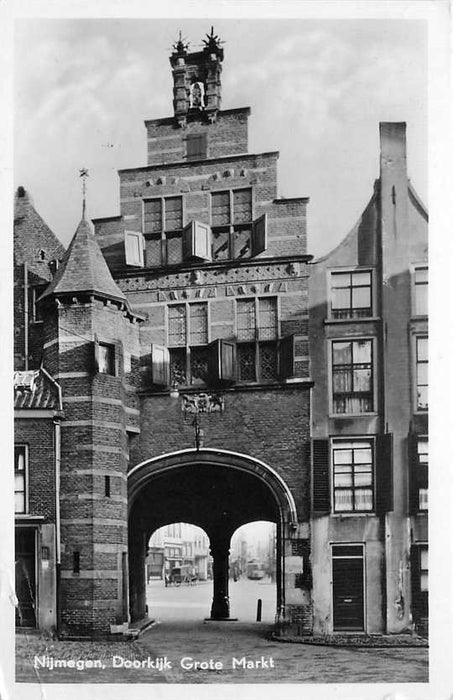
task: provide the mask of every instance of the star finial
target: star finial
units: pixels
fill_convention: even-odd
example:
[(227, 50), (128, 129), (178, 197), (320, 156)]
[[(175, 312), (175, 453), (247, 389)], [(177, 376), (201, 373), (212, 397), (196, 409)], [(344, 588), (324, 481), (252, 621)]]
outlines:
[(186, 53), (189, 47), (189, 42), (186, 42), (186, 39), (182, 37), (182, 32), (183, 31), (179, 30), (179, 35), (178, 39), (172, 46), (173, 49), (176, 54), (183, 55)]

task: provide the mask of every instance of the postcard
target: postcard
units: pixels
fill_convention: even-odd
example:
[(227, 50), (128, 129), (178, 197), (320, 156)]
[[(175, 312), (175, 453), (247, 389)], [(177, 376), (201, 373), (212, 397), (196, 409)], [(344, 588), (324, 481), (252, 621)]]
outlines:
[(227, 698), (236, 689), (247, 698), (285, 691), (289, 697), (436, 698), (451, 696), (446, 638), (452, 611), (450, 549), (447, 386), (451, 373), (442, 331), (449, 326), (448, 262), (452, 244), (441, 237), (447, 174), (441, 175), (448, 144), (448, 3), (232, 3), (112, 6), (99, 2), (90, 6), (35, 3), (4, 7), (7, 68), (5, 174), (4, 300), (12, 315), (5, 322), (5, 443), (15, 471), (5, 478), (5, 540), (2, 552), (2, 604), (5, 611), (2, 697), (103, 697), (202, 696), (212, 684)]

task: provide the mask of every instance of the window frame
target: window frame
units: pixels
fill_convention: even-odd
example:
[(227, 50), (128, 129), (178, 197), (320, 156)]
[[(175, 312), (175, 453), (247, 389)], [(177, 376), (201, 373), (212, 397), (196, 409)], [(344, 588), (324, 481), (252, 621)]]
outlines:
[[(425, 464), (420, 461), (420, 455), (425, 453), (420, 453), (419, 448), (420, 443), (426, 443), (426, 452), (427, 456), (426, 467), (429, 472), (429, 439), (428, 435), (417, 435), (416, 438), (417, 460), (416, 469), (421, 469), (421, 464)], [(429, 508), (428, 494), (429, 492), (429, 486), (425, 489), (419, 486), (417, 490), (418, 494), (418, 508), (417, 512), (422, 513), (427, 513)], [(421, 492), (426, 490), (426, 506), (421, 507)], [(417, 475), (417, 482), (418, 480), (418, 473)]]
[[(195, 300), (191, 301), (179, 301), (172, 303), (166, 304), (165, 311), (165, 323), (166, 343), (169, 353), (169, 379), (170, 385), (174, 380), (172, 378), (172, 356), (171, 351), (180, 350), (185, 352), (185, 377), (186, 381), (184, 384), (177, 382), (180, 386), (194, 387), (192, 386), (200, 386), (205, 387), (208, 383), (208, 376), (204, 382), (201, 381), (193, 382), (191, 361), (192, 353), (192, 349), (204, 348), (207, 355), (207, 368), (208, 366), (208, 347), (211, 340), (211, 311), (209, 302), (204, 300)], [(196, 305), (203, 305), (206, 309), (206, 337), (207, 339), (205, 343), (190, 344), (190, 308)], [(185, 343), (180, 345), (170, 344), (169, 311), (170, 307), (176, 307), (180, 306), (185, 308)]]
[[(145, 267), (156, 268), (169, 265), (180, 264), (183, 262), (182, 246), (182, 239), (185, 222), (185, 199), (182, 194), (176, 193), (167, 195), (147, 196), (142, 198), (142, 229), (145, 242)], [(181, 200), (181, 224), (180, 228), (169, 231), (165, 229), (165, 201), (171, 199), (177, 199)], [(145, 217), (146, 203), (153, 201), (160, 201), (161, 205), (161, 227), (159, 231), (147, 231), (146, 226)], [(181, 240), (181, 261), (177, 263), (168, 263), (168, 247), (167, 243), (169, 238), (175, 238), (179, 236)], [(148, 264), (147, 244), (149, 240), (154, 240), (159, 241), (160, 255), (160, 260), (159, 264), (153, 265)]]
[[(429, 395), (427, 398), (427, 404), (426, 408), (422, 408), (419, 406), (418, 395), (418, 391), (419, 387), (426, 387), (427, 391), (429, 391), (429, 381), (425, 384), (419, 384), (418, 379), (418, 368), (419, 364), (426, 364), (428, 368), (427, 370), (429, 373), (429, 337), (426, 331), (413, 334), (413, 355), (414, 359), (413, 363), (414, 371), (413, 381), (414, 391), (414, 412), (418, 414), (427, 414), (429, 410)], [(418, 340), (423, 340), (423, 339), (427, 341), (428, 345), (428, 350), (427, 357), (428, 359), (421, 362), (418, 361)]]
[[(255, 384), (272, 383), (278, 380), (279, 376), (279, 342), (281, 338), (281, 324), (280, 301), (279, 295), (271, 294), (251, 297), (246, 296), (235, 299), (234, 328), (234, 332), (236, 340), (237, 352), (236, 358), (237, 364), (237, 384)], [(276, 327), (276, 335), (275, 339), (260, 339), (259, 336), (260, 325), (259, 321), (260, 317), (260, 301), (266, 299), (275, 299)], [(246, 340), (239, 340), (238, 335), (238, 303), (247, 301), (254, 301), (254, 306), (255, 320), (254, 339)], [(262, 379), (261, 374), (261, 358), (260, 347), (266, 344), (275, 344), (276, 370), (274, 378), (270, 379)], [(240, 369), (239, 348), (246, 345), (254, 346), (255, 372), (255, 379), (253, 380), (240, 378)]]
[(25, 515), (29, 513), (29, 445), (26, 443), (14, 443), (14, 477), (20, 471), (16, 469), (16, 450), (23, 449), (24, 460), (23, 479), (23, 491), (16, 491), (16, 487), (14, 490), (14, 496), (18, 493), (23, 493), (24, 503), (24, 509), (20, 511), (16, 509), (16, 503), (15, 506), (15, 516)]
[[(347, 267), (342, 267), (330, 268), (327, 272), (327, 294), (328, 306), (327, 315), (328, 319), (338, 322), (347, 322), (351, 323), (358, 322), (362, 320), (375, 318), (374, 314), (376, 297), (375, 292), (375, 268), (368, 266), (349, 266)], [(352, 280), (352, 275), (362, 273), (370, 273), (370, 313), (366, 315), (356, 317), (349, 315), (343, 318), (336, 318), (333, 313), (333, 279), (336, 274), (344, 274), (348, 272), (351, 276), (351, 284), (349, 288), (351, 290), (353, 289)], [(352, 304), (349, 310), (353, 310)]]
[[(427, 318), (429, 309), (428, 307), (429, 293), (429, 265), (428, 261), (420, 261), (422, 262), (415, 263), (411, 265), (411, 299), (412, 317), (417, 318)], [(427, 296), (426, 297), (426, 313), (419, 313), (417, 309), (417, 287), (426, 287)], [(416, 277), (418, 270), (424, 270), (425, 268), (427, 272), (427, 281), (422, 283), (417, 283)]]
[[(367, 416), (376, 415), (378, 403), (377, 387), (378, 389), (377, 344), (377, 340), (376, 336), (364, 335), (355, 336), (337, 337), (327, 339), (328, 347), (328, 369), (329, 373), (328, 380), (328, 388), (329, 416), (337, 418), (343, 417), (348, 418), (356, 416)], [(372, 410), (361, 412), (350, 412), (338, 413), (334, 412), (333, 370), (333, 344), (336, 342), (356, 342), (359, 341), (371, 341), (371, 365), (372, 379), (371, 383), (372, 387)]]
[[(220, 262), (239, 259), (246, 260), (252, 256), (252, 231), (255, 218), (254, 197), (254, 191), (252, 185), (240, 187), (212, 190), (210, 194), (209, 217), (212, 239), (212, 262)], [(250, 191), (251, 215), (249, 223), (234, 224), (234, 194), (241, 191)], [(213, 225), (213, 196), (222, 193), (229, 193), (229, 222), (222, 225)], [(223, 230), (228, 236), (228, 256), (225, 258), (215, 258), (214, 253), (214, 233)], [(250, 238), (248, 255), (240, 257), (237, 254), (236, 247), (235, 234), (237, 231), (250, 229)]]
[[(330, 480), (331, 515), (339, 516), (376, 515), (376, 440), (374, 436), (367, 435), (363, 436), (355, 435), (350, 436), (334, 437), (329, 438)], [(334, 453), (336, 448), (341, 449), (339, 446), (343, 444), (355, 443), (368, 443), (371, 448), (371, 484), (372, 500), (372, 505), (371, 509), (361, 509), (352, 507), (352, 510), (340, 510), (336, 508), (336, 491), (344, 490), (343, 487), (336, 488), (335, 483), (335, 466)], [(354, 506), (354, 494), (358, 487), (354, 485), (354, 468), (351, 473), (352, 475), (352, 502)], [(353, 461), (352, 466), (355, 466)]]
[[(98, 367), (98, 374), (115, 377), (118, 376), (117, 365), (117, 355), (116, 344), (114, 343), (102, 340), (98, 340), (98, 361), (97, 359)], [(101, 368), (101, 348), (109, 350), (107, 357), (107, 363), (112, 371), (103, 371)]]

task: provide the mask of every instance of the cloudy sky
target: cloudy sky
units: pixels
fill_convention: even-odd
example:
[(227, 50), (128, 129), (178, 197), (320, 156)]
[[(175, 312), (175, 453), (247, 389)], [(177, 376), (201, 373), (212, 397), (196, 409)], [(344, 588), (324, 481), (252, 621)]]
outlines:
[(81, 215), (79, 168), (89, 168), (88, 212), (92, 218), (119, 214), (117, 169), (147, 164), (144, 120), (172, 115), (172, 79), (168, 58), (180, 28), (195, 51), (212, 24), (224, 42), (223, 109), (250, 106), (249, 152), (279, 150), (279, 195), (285, 197), (310, 196), (308, 252), (319, 255), (329, 251), (352, 227), (367, 202), (379, 172), (378, 121), (407, 121), (409, 175), (422, 200), (427, 201), (427, 109), (426, 24), (423, 20), (315, 19), (207, 19), (203, 20), (175, 19), (17, 19), (15, 30), (15, 185), (23, 185), (31, 192), (36, 208), (65, 245), (69, 242)]

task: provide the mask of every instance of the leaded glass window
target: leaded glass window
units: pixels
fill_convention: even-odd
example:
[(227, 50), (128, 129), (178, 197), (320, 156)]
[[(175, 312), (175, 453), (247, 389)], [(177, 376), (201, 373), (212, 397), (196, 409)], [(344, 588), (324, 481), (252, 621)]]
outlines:
[(207, 352), (208, 336), (208, 306), (206, 302), (174, 304), (168, 306), (168, 346), (170, 350), (170, 382), (183, 385), (204, 383), (207, 379), (208, 367), (208, 356)]
[(253, 221), (252, 194), (251, 188), (211, 193), (211, 224), (213, 239), (213, 260), (219, 260), (245, 258), (250, 257), (251, 253), (252, 221)]
[(236, 304), (237, 320), (237, 332), (238, 372), (240, 381), (271, 381), (276, 379), (278, 372), (277, 344), (278, 332), (277, 301), (276, 297), (264, 297), (251, 299), (237, 300)]

